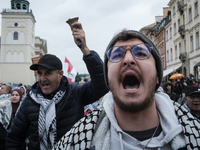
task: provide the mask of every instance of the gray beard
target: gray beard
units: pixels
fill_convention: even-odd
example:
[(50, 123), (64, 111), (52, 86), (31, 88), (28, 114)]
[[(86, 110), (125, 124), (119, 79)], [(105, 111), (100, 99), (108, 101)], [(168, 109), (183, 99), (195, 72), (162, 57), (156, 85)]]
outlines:
[[(114, 85), (109, 82), (110, 90), (112, 91), (113, 97), (114, 100), (117, 106), (122, 110), (126, 112), (133, 112), (131, 113), (141, 112), (141, 111), (146, 109), (147, 108), (151, 105), (152, 105), (153, 101), (154, 101), (154, 97), (156, 85), (156, 78), (152, 78), (149, 82), (148, 85), (149, 89), (148, 87), (148, 95), (146, 95), (146, 97), (143, 102), (137, 104), (133, 102), (134, 103), (131, 103), (127, 104), (122, 101), (118, 96), (118, 92), (115, 90)], [(153, 87), (155, 88), (152, 88)]]

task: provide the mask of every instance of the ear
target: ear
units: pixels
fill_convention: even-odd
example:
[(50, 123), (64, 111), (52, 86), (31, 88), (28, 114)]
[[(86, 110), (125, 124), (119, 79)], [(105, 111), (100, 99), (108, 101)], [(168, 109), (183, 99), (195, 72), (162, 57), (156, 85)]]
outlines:
[(60, 70), (59, 73), (59, 78), (61, 79), (64, 73), (63, 70)]

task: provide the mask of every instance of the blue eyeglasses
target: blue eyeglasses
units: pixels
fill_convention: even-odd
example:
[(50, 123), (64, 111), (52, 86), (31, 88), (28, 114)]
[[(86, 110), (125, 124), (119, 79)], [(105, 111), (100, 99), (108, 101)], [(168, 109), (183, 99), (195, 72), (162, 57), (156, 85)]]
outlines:
[[(151, 52), (151, 49), (149, 45), (145, 44), (136, 44), (138, 45), (134, 45), (131, 49), (131, 51), (133, 55), (136, 59), (142, 60), (146, 59), (150, 56)], [(125, 56), (127, 50), (125, 50), (124, 46), (115, 46), (113, 47), (112, 47), (108, 50), (107, 55), (107, 56), (110, 61), (115, 63), (116, 62), (120, 62)]]

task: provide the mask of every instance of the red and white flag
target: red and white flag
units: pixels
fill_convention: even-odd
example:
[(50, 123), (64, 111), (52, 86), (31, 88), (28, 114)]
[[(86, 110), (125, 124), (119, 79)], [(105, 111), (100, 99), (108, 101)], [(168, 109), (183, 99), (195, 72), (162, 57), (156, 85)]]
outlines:
[(65, 57), (64, 65), (63, 68), (64, 72), (64, 76), (66, 76), (70, 84), (74, 82), (75, 82), (75, 78), (77, 74), (77, 73), (72, 65), (69, 60)]

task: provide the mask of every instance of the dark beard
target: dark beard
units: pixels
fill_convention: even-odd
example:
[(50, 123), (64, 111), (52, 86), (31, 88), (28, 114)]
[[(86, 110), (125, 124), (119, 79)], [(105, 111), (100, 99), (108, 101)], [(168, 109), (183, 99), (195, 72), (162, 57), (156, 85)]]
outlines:
[(129, 112), (134, 113), (139, 112), (146, 109), (147, 108), (153, 103), (154, 97), (154, 93), (151, 92), (147, 98), (141, 103), (137, 104), (133, 102), (133, 103), (126, 104), (121, 101), (117, 95), (115, 91), (113, 91), (112, 94), (113, 94), (113, 98), (117, 106), (122, 110), (126, 112)]
[[(148, 95), (146, 95), (146, 97), (143, 102), (139, 103), (137, 103), (137, 104), (133, 102), (128, 104), (123, 102), (118, 96), (118, 93), (115, 89), (114, 85), (110, 82), (109, 83), (110, 89), (113, 95), (113, 98), (117, 106), (122, 110), (126, 112), (133, 112), (131, 113), (141, 112), (141, 111), (146, 109), (147, 108), (151, 105), (152, 105), (152, 104), (154, 100), (154, 96), (155, 92), (156, 82), (157, 78), (155, 77), (156, 78), (151, 78), (149, 81), (148, 86), (149, 88)], [(119, 84), (123, 84), (120, 82), (121, 80), (119, 77)], [(134, 99), (134, 96), (133, 97)]]

